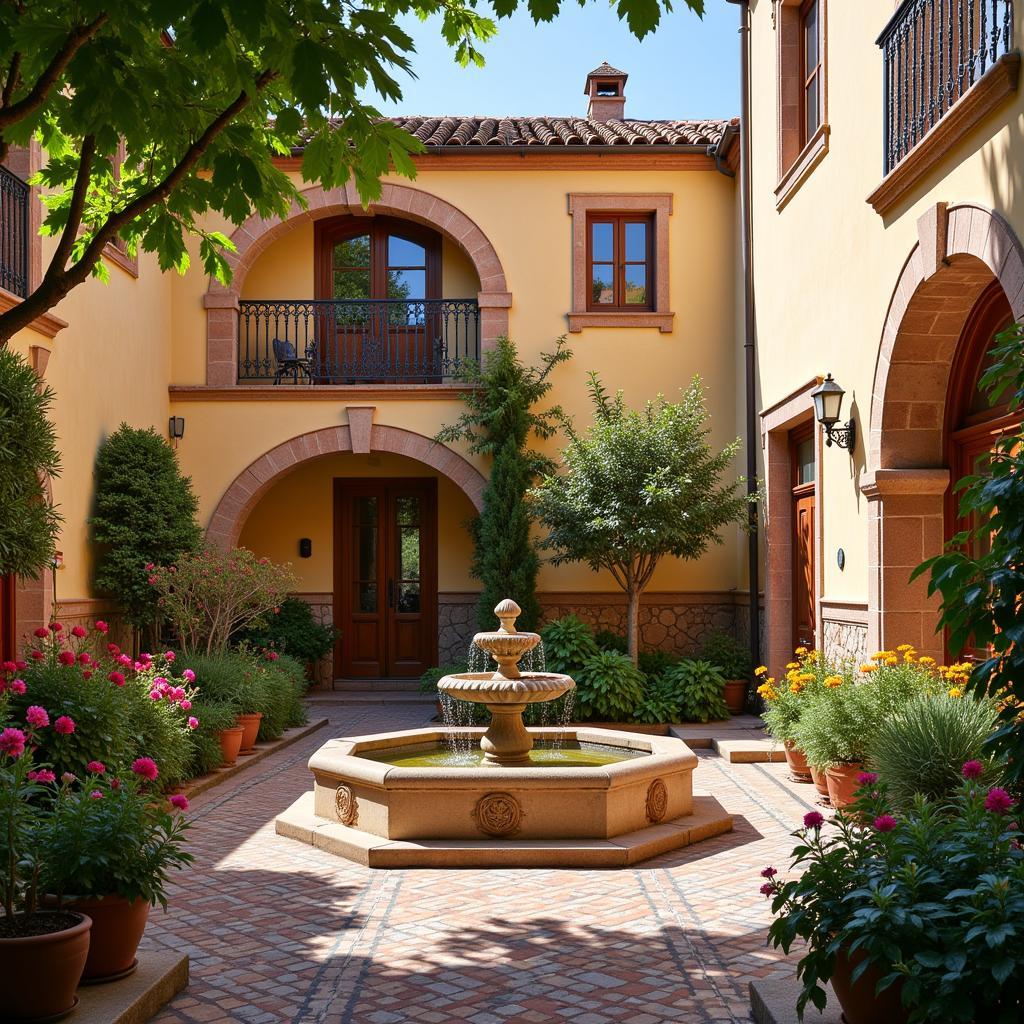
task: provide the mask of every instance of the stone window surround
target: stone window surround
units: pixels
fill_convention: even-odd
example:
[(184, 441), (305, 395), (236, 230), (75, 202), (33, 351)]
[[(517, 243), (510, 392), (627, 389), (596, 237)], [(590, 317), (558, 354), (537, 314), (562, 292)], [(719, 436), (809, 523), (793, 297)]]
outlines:
[[(673, 197), (671, 193), (570, 193), (568, 197), (568, 212), (572, 219), (572, 309), (568, 314), (569, 332), (578, 334), (586, 327), (652, 327), (669, 334), (673, 329), (674, 316), (669, 307), (669, 218), (673, 211)], [(640, 311), (587, 311), (587, 219), (589, 213), (644, 213), (653, 215), (654, 233), (654, 271), (655, 285), (653, 309)]]

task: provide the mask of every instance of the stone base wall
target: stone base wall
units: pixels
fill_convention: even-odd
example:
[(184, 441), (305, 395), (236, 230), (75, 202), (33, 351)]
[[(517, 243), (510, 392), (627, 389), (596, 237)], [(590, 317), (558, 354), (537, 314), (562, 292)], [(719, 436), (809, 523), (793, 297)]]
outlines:
[(438, 664), (443, 665), (461, 662), (466, 659), (468, 648), (473, 636), (477, 632), (476, 615), (477, 595), (462, 593), (440, 593), (438, 603)]
[(860, 664), (867, 660), (868, 653), (867, 644), (867, 624), (823, 619), (822, 628), (822, 651), (829, 660), (838, 663), (853, 663)]

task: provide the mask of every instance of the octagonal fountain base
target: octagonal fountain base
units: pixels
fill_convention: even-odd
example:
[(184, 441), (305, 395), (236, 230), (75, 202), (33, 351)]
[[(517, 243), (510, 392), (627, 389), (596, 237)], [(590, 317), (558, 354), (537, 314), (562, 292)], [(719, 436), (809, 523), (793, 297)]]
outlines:
[(374, 868), (419, 867), (622, 867), (732, 830), (732, 819), (711, 796), (693, 796), (692, 773), (698, 762), (691, 750), (679, 739), (581, 727), (566, 729), (531, 728), (537, 763), (529, 766), (466, 765), (485, 730), (461, 728), (461, 754), (445, 757), (450, 730), (430, 728), (328, 741), (309, 761), (315, 787), (276, 818), (276, 832)]

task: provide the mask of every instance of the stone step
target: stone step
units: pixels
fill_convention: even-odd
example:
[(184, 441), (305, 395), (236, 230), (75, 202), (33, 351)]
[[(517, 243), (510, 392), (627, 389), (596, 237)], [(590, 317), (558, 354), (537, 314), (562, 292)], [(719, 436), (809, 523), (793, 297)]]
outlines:
[(399, 678), (384, 678), (382, 679), (334, 679), (333, 684), (333, 690), (345, 692), (419, 692), (420, 683), (419, 679)]

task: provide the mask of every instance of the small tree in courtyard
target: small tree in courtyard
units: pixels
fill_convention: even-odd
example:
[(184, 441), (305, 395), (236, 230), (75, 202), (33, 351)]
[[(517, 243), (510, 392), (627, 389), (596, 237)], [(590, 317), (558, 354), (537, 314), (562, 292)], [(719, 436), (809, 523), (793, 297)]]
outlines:
[(94, 541), (99, 545), (95, 574), (96, 589), (116, 600), (130, 624), (140, 629), (152, 626), (160, 616), (156, 593), (147, 582), (149, 565), (173, 563), (181, 553), (197, 550), (202, 534), (196, 521), (197, 501), (188, 478), (181, 474), (174, 449), (152, 429), (136, 429), (123, 424), (100, 447), (95, 468), (96, 488), (94, 513), (90, 521)]
[(539, 368), (523, 365), (513, 343), (507, 338), (499, 339), (494, 349), (485, 354), (482, 366), (469, 363), (462, 380), (471, 387), (462, 397), (467, 409), (455, 423), (444, 428), (436, 437), (440, 442), (467, 441), (471, 452), (493, 458), (491, 473), (483, 497), (483, 511), (472, 527), (475, 548), (471, 574), (483, 584), (477, 611), (478, 624), (486, 630), (494, 627), (493, 609), (503, 597), (513, 597), (521, 607), (520, 628), (533, 629), (539, 620), (540, 607), (536, 597), (536, 579), (540, 563), (535, 542), (530, 535), (532, 518), (525, 498), (528, 490), (538, 477), (554, 468), (550, 459), (529, 447), (532, 437), (546, 439), (555, 434), (562, 415), (557, 407), (541, 410), (534, 408), (551, 390), (550, 374), (556, 366), (572, 357), (563, 336), (557, 340), (554, 352), (543, 354)]
[(588, 386), (594, 409), (594, 421), (583, 435), (569, 428), (570, 443), (563, 453), (565, 473), (548, 475), (532, 493), (535, 511), (548, 532), (542, 546), (554, 551), (553, 563), (585, 562), (595, 571), (606, 568), (628, 597), (628, 652), (637, 661), (640, 597), (663, 556), (695, 560), (713, 543), (721, 543), (720, 528), (746, 519), (747, 497), (739, 492), (740, 480), (722, 481), (741, 444), (738, 438), (716, 453), (708, 443), (707, 414), (701, 381), (697, 376), (675, 404), (660, 397), (639, 411), (626, 408), (621, 391), (611, 399), (594, 372)]

